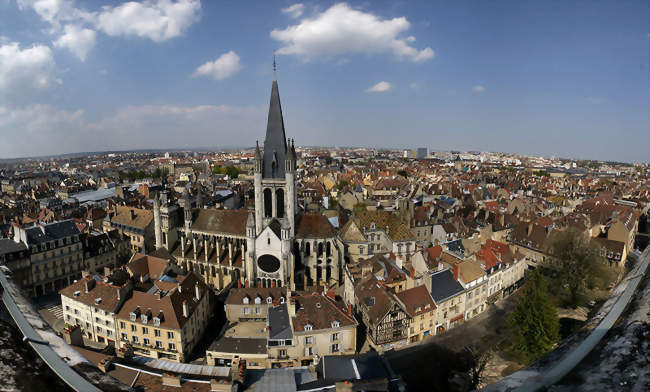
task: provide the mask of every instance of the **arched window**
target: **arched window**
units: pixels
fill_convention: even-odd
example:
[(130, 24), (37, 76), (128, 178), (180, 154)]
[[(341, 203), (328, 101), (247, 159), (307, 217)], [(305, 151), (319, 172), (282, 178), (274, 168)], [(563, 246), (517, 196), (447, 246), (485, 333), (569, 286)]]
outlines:
[(276, 191), (276, 216), (280, 218), (284, 217), (285, 212), (284, 209), (284, 191), (283, 189), (279, 189), (277, 190)]
[(264, 216), (268, 218), (272, 217), (272, 190), (268, 188), (264, 190)]
[(320, 242), (318, 244), (318, 256), (320, 257), (323, 253), (323, 244), (324, 243)]
[(308, 241), (305, 246), (305, 255), (308, 256), (310, 255), (310, 244)]
[(328, 242), (326, 244), (326, 256), (331, 256), (331, 244), (332, 243)]

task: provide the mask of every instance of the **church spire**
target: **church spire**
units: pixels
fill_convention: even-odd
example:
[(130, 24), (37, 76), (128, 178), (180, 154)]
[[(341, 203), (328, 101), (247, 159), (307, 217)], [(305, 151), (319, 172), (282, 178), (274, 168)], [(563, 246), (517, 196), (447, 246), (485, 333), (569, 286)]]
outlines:
[[(266, 136), (264, 144), (263, 161), (263, 178), (285, 178), (285, 161), (287, 150), (285, 131), (281, 107), (277, 80), (273, 78), (267, 125)], [(274, 75), (275, 73), (275, 60), (274, 62)]]

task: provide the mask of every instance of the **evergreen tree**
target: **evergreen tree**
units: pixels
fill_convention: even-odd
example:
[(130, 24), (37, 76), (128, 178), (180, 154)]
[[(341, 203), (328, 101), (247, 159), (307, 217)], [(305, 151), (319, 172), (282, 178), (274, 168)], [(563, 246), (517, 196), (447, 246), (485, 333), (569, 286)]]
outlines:
[(536, 271), (530, 277), (522, 289), (517, 306), (508, 318), (508, 323), (514, 332), (513, 349), (527, 360), (531, 361), (536, 359), (551, 349), (559, 339), (559, 332), (560, 326), (556, 308), (549, 295), (544, 277), (540, 272)]

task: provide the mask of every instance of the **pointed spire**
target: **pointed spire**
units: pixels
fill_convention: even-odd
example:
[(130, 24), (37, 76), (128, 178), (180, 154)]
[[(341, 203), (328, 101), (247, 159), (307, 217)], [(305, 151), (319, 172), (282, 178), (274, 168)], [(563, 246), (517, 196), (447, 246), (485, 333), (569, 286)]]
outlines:
[[(270, 100), (266, 135), (264, 143), (263, 164), (263, 178), (284, 178), (285, 172), (285, 161), (287, 150), (287, 144), (284, 127), (277, 80), (273, 80)], [(275, 159), (275, 165), (272, 163)]]
[(277, 71), (276, 60), (276, 56), (274, 53), (273, 59), (273, 63), (274, 81), (277, 81)]

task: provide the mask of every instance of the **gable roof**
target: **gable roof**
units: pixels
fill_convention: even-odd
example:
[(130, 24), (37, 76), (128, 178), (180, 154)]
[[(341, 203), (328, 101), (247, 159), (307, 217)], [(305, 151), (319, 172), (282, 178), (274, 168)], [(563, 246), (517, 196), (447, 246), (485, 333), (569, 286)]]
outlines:
[(246, 224), (249, 211), (244, 209), (234, 210), (200, 209), (196, 212), (196, 216), (192, 224), (192, 230), (209, 233), (220, 234), (225, 234), (241, 236), (245, 236), (246, 232)]
[(452, 272), (448, 269), (432, 273), (431, 276), (431, 295), (435, 302), (438, 304), (448, 299), (456, 296), (462, 293), (464, 290), (461, 284), (454, 279)]
[(336, 236), (336, 231), (327, 217), (319, 213), (307, 213), (299, 216), (296, 228), (296, 238), (330, 238)]

